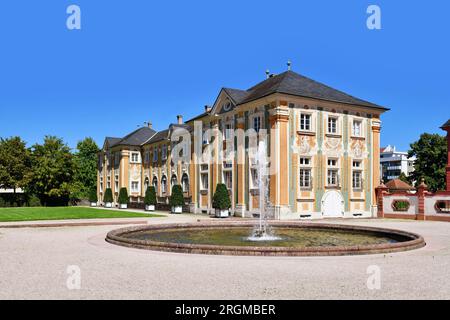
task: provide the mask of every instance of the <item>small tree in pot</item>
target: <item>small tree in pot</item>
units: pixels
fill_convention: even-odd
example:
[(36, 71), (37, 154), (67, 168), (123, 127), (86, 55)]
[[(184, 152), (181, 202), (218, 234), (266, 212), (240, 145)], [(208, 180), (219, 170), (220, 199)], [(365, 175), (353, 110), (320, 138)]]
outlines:
[(113, 196), (111, 188), (107, 188), (105, 191), (104, 198), (103, 200), (105, 204), (106, 209), (107, 208), (112, 208)]
[(98, 199), (96, 190), (91, 190), (89, 194), (89, 200), (91, 207), (96, 207), (97, 205)]
[(119, 194), (119, 199), (118, 197), (119, 204), (119, 208), (122, 209), (127, 209), (129, 201), (128, 192), (127, 193), (127, 188), (121, 188)]
[(174, 185), (172, 189), (172, 193), (170, 197), (170, 205), (172, 209), (172, 213), (182, 213), (182, 207), (184, 204), (184, 199), (182, 189), (180, 185)]
[(220, 218), (224, 218), (229, 217), (229, 210), (231, 206), (231, 203), (229, 195), (228, 190), (225, 184), (218, 184), (216, 190), (216, 191), (213, 197), (213, 207), (216, 211), (216, 217)]
[(154, 186), (151, 186), (147, 188), (144, 201), (145, 203), (145, 210), (148, 211), (155, 211), (155, 206), (157, 202), (156, 196), (156, 192)]

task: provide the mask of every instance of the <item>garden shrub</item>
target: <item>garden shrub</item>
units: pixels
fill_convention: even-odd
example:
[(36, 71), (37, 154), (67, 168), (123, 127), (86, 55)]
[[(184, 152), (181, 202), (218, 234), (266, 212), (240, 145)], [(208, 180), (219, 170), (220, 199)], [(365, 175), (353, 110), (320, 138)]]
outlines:
[(145, 205), (155, 205), (157, 204), (156, 193), (154, 186), (151, 186), (147, 188), (144, 201), (145, 203)]
[(129, 198), (127, 190), (127, 188), (121, 188), (119, 193), (119, 197), (118, 200), (119, 204), (128, 204), (129, 202)]
[(172, 189), (172, 193), (170, 197), (170, 206), (172, 207), (183, 206), (184, 204), (184, 198), (181, 186), (179, 185), (174, 185)]
[(216, 188), (216, 191), (213, 197), (213, 208), (221, 210), (228, 210), (231, 206), (231, 201), (229, 195), (228, 190), (225, 184), (218, 184)]
[(104, 198), (105, 199), (103, 199), (105, 203), (112, 203), (113, 201), (113, 196), (111, 188), (107, 188), (105, 191)]

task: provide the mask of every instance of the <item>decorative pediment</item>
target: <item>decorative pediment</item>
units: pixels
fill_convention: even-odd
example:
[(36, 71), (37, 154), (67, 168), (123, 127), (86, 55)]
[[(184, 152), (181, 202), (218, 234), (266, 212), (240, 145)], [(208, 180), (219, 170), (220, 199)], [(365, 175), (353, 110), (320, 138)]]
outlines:
[(211, 113), (216, 115), (223, 114), (233, 111), (236, 107), (236, 105), (232, 98), (226, 91), (226, 90), (222, 89), (212, 109)]

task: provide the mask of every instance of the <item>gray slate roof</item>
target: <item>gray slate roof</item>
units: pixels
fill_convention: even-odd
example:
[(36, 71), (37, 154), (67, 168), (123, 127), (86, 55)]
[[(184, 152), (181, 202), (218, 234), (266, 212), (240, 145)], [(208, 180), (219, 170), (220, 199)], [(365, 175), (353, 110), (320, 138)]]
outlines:
[(450, 127), (450, 119), (441, 127), (442, 129)]
[(140, 146), (147, 141), (156, 134), (156, 131), (147, 127), (142, 127), (138, 129), (129, 134), (123, 138), (118, 142), (115, 145), (139, 146)]
[(306, 77), (292, 71), (287, 71), (267, 79), (247, 90), (248, 94), (245, 98), (241, 100), (238, 104), (243, 104), (269, 95), (275, 93), (281, 93), (310, 98), (314, 98), (329, 101), (364, 106), (372, 108), (383, 109), (387, 110), (387, 108), (372, 103), (352, 96)]
[(122, 138), (111, 137), (107, 137), (106, 136), (105, 141), (110, 147), (112, 147), (118, 143), (121, 139)]

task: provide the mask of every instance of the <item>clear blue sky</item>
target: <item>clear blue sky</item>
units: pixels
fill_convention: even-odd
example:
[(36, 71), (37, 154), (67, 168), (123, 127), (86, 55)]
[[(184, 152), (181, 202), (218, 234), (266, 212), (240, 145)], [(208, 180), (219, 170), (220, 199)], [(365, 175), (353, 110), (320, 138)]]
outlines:
[[(93, 0), (2, 1), (0, 16), (0, 136), (20, 135), (30, 144), (41, 141), (45, 134), (61, 136), (72, 147), (85, 136), (92, 136), (101, 145), (105, 136), (122, 136), (150, 119), (157, 129), (164, 129), (179, 113), (188, 118), (201, 113), (204, 105), (213, 103), (221, 86), (247, 88), (264, 79), (264, 73), (267, 68), (276, 73), (285, 71), (288, 58), (293, 61), (293, 70), (356, 96), (392, 108), (383, 118), (382, 144), (394, 144), (403, 150), (423, 132), (442, 132), (437, 128), (450, 118), (450, 28), (448, 21), (450, 2), (446, 0), (422, 1), (365, 1), (361, 0), (343, 1), (281, 1), (207, 0), (203, 1)], [(380, 5), (382, 12), (382, 30), (372, 31), (366, 28), (366, 9), (371, 4)], [(74, 3), (81, 7), (82, 30), (69, 31), (66, 27), (66, 7)]]

